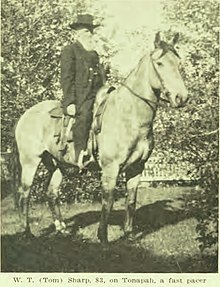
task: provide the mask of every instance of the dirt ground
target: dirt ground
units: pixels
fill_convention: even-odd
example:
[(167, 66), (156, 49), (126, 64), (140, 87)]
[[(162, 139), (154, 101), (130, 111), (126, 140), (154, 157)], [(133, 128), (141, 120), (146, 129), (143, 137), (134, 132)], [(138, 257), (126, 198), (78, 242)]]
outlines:
[(124, 198), (116, 202), (111, 216), (108, 230), (110, 243), (107, 251), (103, 249), (96, 236), (100, 214), (101, 207), (100, 203), (90, 203), (62, 204), (62, 211), (70, 233), (69, 235), (54, 235), (51, 215), (46, 204), (31, 204), (31, 226), (34, 237), (27, 240), (23, 235), (23, 230), (17, 212), (14, 208), (12, 195), (2, 198), (2, 215), (1, 236), (2, 258), (2, 272), (115, 272), (174, 273), (217, 272), (217, 261), (212, 253), (201, 254), (198, 245), (196, 229), (197, 221), (193, 215), (185, 211), (185, 197), (196, 190), (191, 187), (164, 187), (154, 188), (144, 185), (139, 188), (134, 224), (135, 240), (131, 242), (123, 238)]

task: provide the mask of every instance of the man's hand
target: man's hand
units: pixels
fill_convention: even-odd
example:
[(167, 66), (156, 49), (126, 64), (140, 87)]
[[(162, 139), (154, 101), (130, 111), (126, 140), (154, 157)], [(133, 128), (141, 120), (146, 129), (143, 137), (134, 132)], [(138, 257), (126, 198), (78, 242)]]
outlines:
[(75, 116), (76, 110), (75, 106), (76, 105), (72, 104), (68, 106), (67, 109), (67, 114), (71, 116)]

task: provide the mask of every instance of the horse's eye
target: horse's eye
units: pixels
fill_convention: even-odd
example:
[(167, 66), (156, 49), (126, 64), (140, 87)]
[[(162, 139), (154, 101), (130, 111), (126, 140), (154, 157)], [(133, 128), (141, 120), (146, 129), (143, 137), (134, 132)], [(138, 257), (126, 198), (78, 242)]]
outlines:
[(157, 62), (158, 67), (159, 66), (163, 66), (163, 63), (161, 62)]

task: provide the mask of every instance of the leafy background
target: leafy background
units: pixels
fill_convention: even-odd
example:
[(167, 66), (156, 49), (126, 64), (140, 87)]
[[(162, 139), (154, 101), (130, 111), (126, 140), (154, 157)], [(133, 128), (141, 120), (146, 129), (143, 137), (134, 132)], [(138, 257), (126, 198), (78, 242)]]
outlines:
[(154, 154), (160, 152), (172, 162), (184, 160), (194, 163), (195, 168), (192, 172), (200, 175), (200, 185), (202, 190), (189, 204), (189, 208), (194, 208), (198, 219), (198, 237), (201, 243), (201, 249), (217, 244), (218, 220), (218, 116), (219, 105), (218, 100), (219, 68), (219, 30), (218, 21), (219, 4), (217, 0), (186, 0), (170, 1), (160, 0), (155, 1), (149, 0), (142, 1), (72, 0), (67, 1), (55, 0), (48, 1), (36, 0), (2, 0), (2, 39), (1, 68), (2, 81), (1, 142), (3, 152), (11, 148), (13, 140), (13, 127), (16, 121), (26, 109), (39, 102), (46, 99), (60, 99), (62, 96), (59, 79), (60, 73), (60, 52), (63, 46), (71, 42), (72, 34), (68, 26), (74, 19), (77, 13), (94, 13), (97, 22), (103, 23), (96, 33), (97, 49), (105, 66), (110, 65), (109, 81), (114, 84), (120, 79), (124, 78), (135, 65), (143, 53), (153, 48), (152, 44), (155, 33), (160, 29), (169, 40), (175, 32), (180, 32), (181, 38), (179, 45), (183, 66), (182, 72), (190, 95), (190, 102), (184, 109), (176, 111), (165, 107), (159, 109), (154, 127), (156, 143)]

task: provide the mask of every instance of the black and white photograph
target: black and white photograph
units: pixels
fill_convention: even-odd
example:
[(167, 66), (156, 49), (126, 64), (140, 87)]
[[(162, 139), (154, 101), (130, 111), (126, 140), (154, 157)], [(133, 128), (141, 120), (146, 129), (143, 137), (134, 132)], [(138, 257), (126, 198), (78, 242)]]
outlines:
[[(119, 286), (209, 286), (218, 286), (211, 275), (218, 276), (219, 162), (219, 0), (1, 0), (1, 215), (1, 279), (8, 280), (2, 286)], [(31, 276), (21, 277), (27, 273)]]

